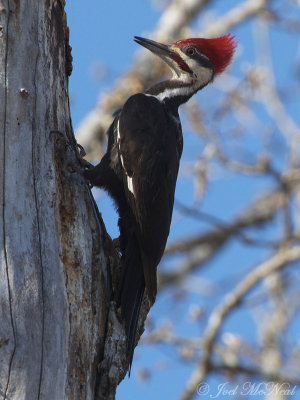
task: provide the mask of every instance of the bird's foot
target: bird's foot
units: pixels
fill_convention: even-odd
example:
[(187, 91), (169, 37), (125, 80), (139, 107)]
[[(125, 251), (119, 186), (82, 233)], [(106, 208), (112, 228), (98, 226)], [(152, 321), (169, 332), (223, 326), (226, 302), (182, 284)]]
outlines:
[(83, 169), (84, 170), (88, 170), (94, 168), (93, 164), (90, 163), (82, 157), (86, 156), (86, 152), (83, 146), (78, 143), (76, 143), (77, 148), (78, 160)]

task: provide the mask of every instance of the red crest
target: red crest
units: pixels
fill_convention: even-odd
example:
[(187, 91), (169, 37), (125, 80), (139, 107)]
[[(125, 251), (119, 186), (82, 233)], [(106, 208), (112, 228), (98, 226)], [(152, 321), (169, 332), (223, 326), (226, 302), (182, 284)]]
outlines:
[(228, 34), (218, 38), (207, 39), (203, 38), (192, 38), (175, 42), (173, 45), (180, 48), (188, 45), (192, 45), (198, 48), (200, 52), (206, 56), (214, 65), (216, 74), (223, 72), (230, 62), (234, 53), (237, 43), (234, 36)]

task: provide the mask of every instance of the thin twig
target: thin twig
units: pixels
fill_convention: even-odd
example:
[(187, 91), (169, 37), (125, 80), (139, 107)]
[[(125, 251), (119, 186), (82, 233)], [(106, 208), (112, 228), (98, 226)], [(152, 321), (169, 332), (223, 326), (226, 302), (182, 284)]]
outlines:
[(257, 377), (261, 377), (263, 376), (266, 381), (270, 382), (283, 383), (287, 383), (291, 385), (300, 385), (300, 381), (299, 377), (287, 375), (275, 374), (269, 374), (265, 372), (258, 368), (247, 367), (239, 364), (233, 366), (225, 363), (209, 363), (209, 370), (214, 371), (226, 372), (230, 372), (236, 374), (244, 374), (248, 376)]

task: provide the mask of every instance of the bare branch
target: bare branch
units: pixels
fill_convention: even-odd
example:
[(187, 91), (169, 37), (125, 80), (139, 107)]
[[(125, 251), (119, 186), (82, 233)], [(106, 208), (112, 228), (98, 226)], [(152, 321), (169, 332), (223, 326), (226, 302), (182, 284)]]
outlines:
[(275, 76), (270, 48), (268, 21), (259, 19), (255, 24), (254, 35), (256, 40), (259, 68), (255, 70), (255, 74), (259, 79), (259, 88), (262, 95), (260, 98), (272, 119), (276, 124), (281, 133), (286, 137), (290, 146), (291, 166), (294, 167), (299, 167), (300, 132), (300, 128), (287, 110), (286, 106), (282, 101), (276, 87)]
[(242, 22), (256, 14), (261, 13), (266, 7), (270, 0), (249, 0), (243, 2), (236, 7), (232, 9), (222, 17), (217, 19), (213, 24), (210, 23), (204, 30), (201, 34), (210, 37), (218, 36), (238, 25)]
[(262, 370), (257, 368), (246, 367), (242, 365), (234, 365), (234, 366), (223, 363), (209, 363), (209, 370), (213, 371), (228, 372), (236, 374), (244, 374), (248, 376), (257, 377), (264, 377), (267, 381), (272, 382), (284, 383), (288, 383), (291, 385), (300, 385), (300, 379), (296, 376), (276, 374), (269, 374)]
[[(209, 260), (220, 248), (226, 244), (229, 239), (235, 236), (244, 241), (251, 242), (241, 231), (242, 229), (259, 225), (269, 221), (273, 218), (274, 212), (285, 204), (285, 193), (281, 190), (264, 196), (259, 199), (251, 206), (239, 216), (234, 219), (231, 223), (222, 225), (219, 223), (216, 229), (203, 235), (191, 238), (177, 242), (168, 246), (164, 254), (167, 255), (192, 251), (197, 252), (194, 258), (190, 257), (189, 262), (182, 267), (171, 272), (165, 273), (160, 272), (158, 276), (159, 287), (161, 288), (179, 281), (189, 272), (197, 268)], [(204, 214), (198, 212), (202, 219)]]
[(215, 308), (210, 317), (205, 331), (203, 337), (203, 355), (199, 364), (191, 375), (186, 391), (179, 397), (179, 400), (191, 400), (195, 393), (196, 393), (197, 387), (204, 379), (210, 367), (210, 357), (213, 350), (213, 346), (222, 325), (227, 316), (234, 308), (240, 304), (244, 296), (259, 282), (272, 273), (286, 267), (292, 262), (298, 260), (300, 257), (300, 246), (282, 249), (276, 254), (268, 260), (258, 266), (247, 275), (236, 287), (232, 292), (227, 295), (222, 303)]

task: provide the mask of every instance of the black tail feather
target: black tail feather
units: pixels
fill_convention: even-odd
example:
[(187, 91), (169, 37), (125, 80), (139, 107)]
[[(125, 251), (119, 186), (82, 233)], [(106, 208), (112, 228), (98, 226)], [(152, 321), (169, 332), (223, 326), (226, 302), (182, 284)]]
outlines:
[(125, 327), (127, 339), (127, 355), (128, 359), (129, 377), (131, 368), (134, 351), (136, 343), (136, 337), (138, 325), (139, 315), (145, 289), (145, 283), (141, 259), (139, 247), (134, 233), (132, 231), (129, 236), (127, 231), (126, 240), (121, 260), (121, 268), (122, 268), (119, 292), (117, 302), (121, 309), (122, 318), (125, 322)]

